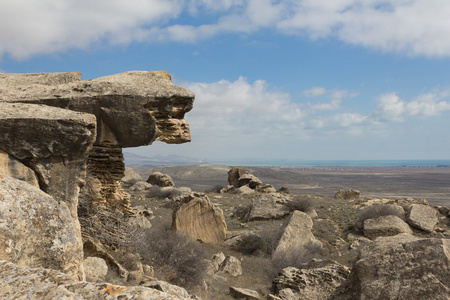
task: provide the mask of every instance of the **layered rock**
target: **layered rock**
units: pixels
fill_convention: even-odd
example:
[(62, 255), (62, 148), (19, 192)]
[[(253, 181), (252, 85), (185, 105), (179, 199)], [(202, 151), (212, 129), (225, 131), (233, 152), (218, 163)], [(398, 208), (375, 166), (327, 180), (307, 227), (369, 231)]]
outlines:
[(172, 229), (173, 229), (186, 234), (195, 240), (201, 241), (205, 243), (209, 243), (220, 244), (225, 240), (227, 227), (223, 213), (223, 211), (218, 207), (214, 205), (206, 198), (195, 198), (186, 203), (179, 205), (174, 209), (172, 223)]
[(65, 202), (56, 200), (41, 190), (25, 182), (0, 174), (0, 259), (11, 262), (22, 268), (31, 268), (42, 267), (61, 271), (74, 278), (84, 278), (81, 265), (83, 258), (83, 251), (80, 233), (73, 220), (69, 209)]
[(255, 300), (256, 300), (260, 299), (260, 295), (255, 291), (253, 290), (236, 287), (231, 286), (229, 287), (230, 295), (231, 297), (235, 299)]
[(450, 299), (450, 293), (450, 241), (446, 239), (420, 239), (407, 234), (403, 234), (395, 236), (379, 238), (361, 249), (353, 268), (352, 273), (347, 282), (340, 287), (332, 299), (397, 299), (401, 300), (412, 299)]

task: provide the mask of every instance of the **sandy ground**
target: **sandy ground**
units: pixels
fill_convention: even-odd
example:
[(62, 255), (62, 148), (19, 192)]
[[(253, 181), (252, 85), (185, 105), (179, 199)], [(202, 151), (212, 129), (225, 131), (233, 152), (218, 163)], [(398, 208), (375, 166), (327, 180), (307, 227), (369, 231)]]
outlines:
[[(450, 167), (296, 167), (287, 166), (281, 167), (244, 167), (243, 168), (258, 177), (265, 183), (271, 184), (277, 189), (283, 186), (288, 188), (292, 194), (300, 194), (332, 197), (340, 189), (354, 188), (361, 191), (363, 197), (375, 197), (396, 198), (411, 197), (415, 199), (424, 198), (434, 205), (444, 205), (450, 207)], [(176, 186), (187, 186), (197, 191), (206, 191), (217, 185), (227, 186), (227, 173), (231, 166), (203, 165), (174, 166), (161, 168), (142, 166), (131, 166), (146, 180), (151, 173), (158, 171), (168, 174), (174, 179)]]

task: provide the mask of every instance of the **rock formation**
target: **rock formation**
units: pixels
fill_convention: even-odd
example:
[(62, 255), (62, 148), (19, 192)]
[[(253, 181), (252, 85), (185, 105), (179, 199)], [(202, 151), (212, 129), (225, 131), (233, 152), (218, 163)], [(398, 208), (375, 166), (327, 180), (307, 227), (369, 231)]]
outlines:
[[(20, 222), (8, 213), (1, 216), (9, 226), (3, 227), (5, 244), (1, 258), (17, 263), (21, 267), (46, 267), (63, 271), (73, 277), (83, 278), (82, 261), (82, 241), (78, 217), (79, 201), (95, 208), (100, 205), (113, 209), (122, 215), (134, 216), (129, 201), (129, 196), (120, 186), (125, 171), (122, 148), (146, 145), (158, 140), (168, 143), (182, 143), (190, 141), (189, 127), (184, 118), (185, 113), (192, 109), (194, 94), (173, 84), (167, 72), (147, 72), (133, 71), (86, 81), (82, 80), (79, 72), (40, 74), (0, 74), (0, 173), (29, 182), (47, 194), (39, 195), (39, 201), (31, 199), (29, 195), (14, 188), (10, 180), (0, 182), (2, 206), (9, 207), (14, 214), (23, 218)], [(40, 232), (44, 232), (40, 242), (36, 240)], [(12, 230), (11, 224), (16, 224), (18, 229)], [(71, 227), (75, 232), (69, 233)], [(24, 191), (31, 190), (29, 186)], [(55, 232), (57, 227), (61, 232)]]

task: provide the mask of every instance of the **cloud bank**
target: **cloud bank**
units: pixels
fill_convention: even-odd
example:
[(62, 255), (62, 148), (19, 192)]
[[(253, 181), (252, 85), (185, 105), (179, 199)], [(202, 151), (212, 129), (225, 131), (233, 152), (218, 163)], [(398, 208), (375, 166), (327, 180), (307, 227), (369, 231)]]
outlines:
[[(278, 91), (261, 80), (249, 82), (243, 76), (235, 81), (223, 80), (211, 83), (193, 83), (185, 82), (179, 84), (193, 91), (196, 95), (193, 111), (189, 113), (188, 118), (193, 132), (204, 138), (209, 139), (233, 136), (245, 142), (246, 136), (251, 136), (256, 140), (264, 140), (268, 137), (275, 138), (282, 136), (292, 139), (310, 138), (337, 134), (343, 136), (356, 135), (360, 136), (388, 130), (393, 123), (410, 121), (416, 119), (422, 120), (450, 112), (450, 94), (446, 91), (436, 91), (419, 95), (410, 101), (404, 100), (394, 93), (380, 95), (376, 100), (376, 105), (365, 112), (360, 113), (344, 110), (340, 103), (359, 96), (355, 93), (343, 90), (328, 90), (323, 87), (314, 87), (302, 93), (309, 96), (305, 99), (293, 99), (292, 95)], [(311, 97), (319, 98), (331, 101), (317, 104), (310, 103)]]
[(262, 30), (274, 30), (282, 34), (303, 36), (313, 40), (329, 38), (334, 38), (346, 43), (383, 51), (401, 53), (414, 56), (445, 57), (450, 56), (450, 3), (446, 0), (280, 0), (134, 0), (127, 1), (115, 0), (70, 0), (64, 1), (42, 0), (15, 0), (2, 2), (0, 13), (0, 58), (6, 54), (16, 59), (24, 59), (33, 55), (65, 51), (71, 49), (86, 49), (100, 45), (123, 44), (134, 42), (154, 42), (161, 41), (194, 42), (226, 33), (242, 33), (249, 34)]

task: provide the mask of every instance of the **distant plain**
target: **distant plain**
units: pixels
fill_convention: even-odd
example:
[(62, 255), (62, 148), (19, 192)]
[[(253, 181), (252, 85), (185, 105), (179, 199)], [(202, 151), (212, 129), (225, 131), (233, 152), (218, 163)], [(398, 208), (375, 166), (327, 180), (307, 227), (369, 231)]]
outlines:
[[(271, 184), (277, 189), (283, 186), (288, 188), (291, 194), (311, 195), (332, 197), (340, 189), (346, 189), (353, 188), (361, 191), (363, 197), (403, 198), (410, 197), (416, 199), (425, 198), (433, 205), (444, 205), (450, 208), (450, 167), (363, 167), (347, 166), (341, 167), (309, 166), (246, 167), (241, 165), (242, 168), (256, 176), (265, 183)], [(215, 165), (204, 165), (185, 165), (179, 166), (155, 167), (147, 165), (133, 165), (133, 169), (146, 180), (151, 173), (158, 171), (170, 175), (174, 180), (176, 186), (186, 186), (196, 191), (207, 191), (218, 185), (227, 186), (227, 172), (233, 166)]]

